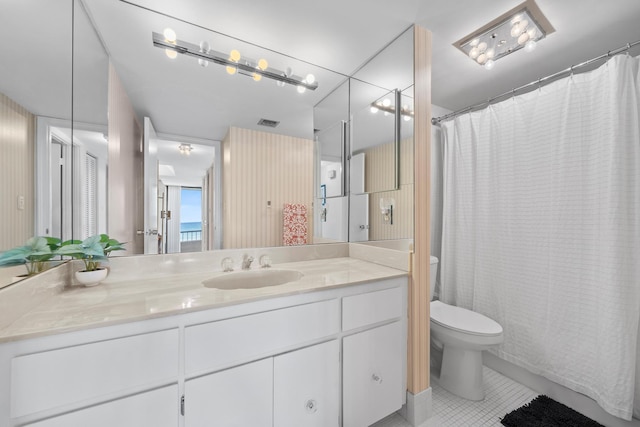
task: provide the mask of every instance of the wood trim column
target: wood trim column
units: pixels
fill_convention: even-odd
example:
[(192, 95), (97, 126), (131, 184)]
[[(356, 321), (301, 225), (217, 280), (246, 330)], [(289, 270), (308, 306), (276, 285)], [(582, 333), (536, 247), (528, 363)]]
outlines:
[(414, 220), (415, 224), (414, 235), (414, 249), (409, 297), (408, 348), (408, 362), (407, 383), (409, 392), (415, 395), (428, 388), (430, 383), (429, 372), (429, 344), (430, 340), (429, 325), (430, 315), (429, 311), (430, 239), (430, 189), (431, 165), (430, 158), (431, 136), (431, 32), (417, 25), (414, 28), (414, 104), (415, 119), (414, 128)]

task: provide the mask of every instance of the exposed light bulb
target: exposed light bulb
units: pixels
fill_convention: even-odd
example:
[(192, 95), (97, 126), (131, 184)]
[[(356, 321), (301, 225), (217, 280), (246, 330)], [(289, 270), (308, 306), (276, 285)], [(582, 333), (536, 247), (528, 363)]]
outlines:
[(486, 51), (487, 47), (488, 47), (486, 42), (480, 42), (477, 47), (480, 53), (482, 53)]
[(495, 65), (495, 61), (491, 59), (488, 59), (484, 65), (485, 69), (489, 70), (493, 69)]
[(259, 74), (254, 72), (252, 75), (253, 80), (256, 81), (256, 82), (261, 80), (262, 76), (262, 75)]
[(200, 44), (200, 52), (203, 53), (209, 53), (210, 49), (210, 46), (208, 42), (206, 41), (201, 41)]
[(473, 47), (469, 52), (469, 57), (472, 59), (476, 59), (480, 52), (479, 51), (477, 47)]
[(370, 107), (370, 112), (374, 114), (378, 112), (380, 110), (377, 107), (373, 106)]
[(302, 93), (301, 94), (305, 92), (306, 90), (307, 89), (303, 86), (297, 86), (297, 89), (298, 93)]
[(312, 74), (307, 74), (305, 81), (309, 84), (313, 84), (315, 81), (315, 76)]
[(495, 57), (495, 51), (492, 47), (485, 52), (485, 53), (488, 59), (491, 59)]
[(165, 49), (165, 53), (167, 57), (171, 58), (169, 59), (174, 59), (176, 58), (178, 54), (175, 50), (169, 49)]
[(485, 63), (487, 59), (487, 55), (484, 53), (483, 53), (479, 55), (476, 60), (481, 65)]
[(209, 61), (205, 60), (201, 58), (199, 58), (198, 61), (199, 65), (203, 67), (207, 67), (209, 65)]
[(474, 47), (478, 45), (479, 41), (479, 39), (477, 38), (474, 39), (468, 44), (472, 47)]
[(534, 40), (530, 40), (528, 41), (527, 41), (524, 48), (527, 52), (531, 52), (536, 49), (537, 45), (537, 42)]
[(534, 27), (530, 29), (526, 32), (529, 34), (530, 39), (535, 39), (537, 35), (537, 29)]
[(512, 17), (511, 23), (512, 25), (517, 23), (522, 19), (522, 15), (519, 14), (517, 15), (513, 18)]
[(263, 71), (266, 70), (268, 68), (268, 64), (267, 60), (263, 59), (261, 59), (258, 62), (258, 66), (256, 67)]
[(382, 103), (383, 106), (388, 107), (392, 104), (391, 103), (390, 99), (386, 98), (385, 98)]
[(521, 31), (527, 31), (527, 28), (529, 24), (528, 20), (524, 19), (522, 20), (521, 20), (519, 24), (521, 28)]
[(522, 27), (521, 27), (519, 22), (512, 26), (510, 33), (512, 37), (518, 37), (523, 31)]
[(165, 36), (165, 41), (172, 43), (175, 43), (177, 36), (175, 32), (175, 31), (170, 28), (166, 28), (163, 32), (164, 38)]
[(230, 53), (229, 59), (234, 62), (238, 62), (240, 60), (241, 56), (240, 52), (239, 51), (234, 49)]
[(518, 37), (518, 44), (522, 45), (526, 43), (529, 39), (529, 34), (525, 32)]
[(227, 66), (226, 69), (227, 73), (231, 75), (233, 75), (237, 72), (237, 68), (232, 66)]

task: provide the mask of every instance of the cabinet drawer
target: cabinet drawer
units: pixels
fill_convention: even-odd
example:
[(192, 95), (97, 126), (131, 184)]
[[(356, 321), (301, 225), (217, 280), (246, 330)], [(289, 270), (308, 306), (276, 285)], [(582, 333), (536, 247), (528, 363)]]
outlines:
[(390, 289), (351, 296), (343, 298), (342, 330), (349, 330), (383, 321), (401, 317), (403, 310), (403, 293), (401, 288)]
[(11, 417), (15, 418), (40, 411), (89, 400), (104, 396), (112, 397), (114, 393), (137, 387), (148, 385), (156, 386), (163, 381), (176, 381), (178, 373), (178, 329), (164, 331), (98, 342), (16, 357), (11, 361)]
[(179, 398), (177, 385), (173, 385), (95, 406), (73, 412), (27, 425), (26, 427), (129, 427), (151, 426), (156, 427), (174, 427), (178, 425), (179, 419), (178, 404)]
[(208, 323), (185, 328), (185, 370), (187, 375), (220, 369), (275, 354), (281, 350), (335, 334), (339, 332), (339, 310), (338, 299), (330, 300)]

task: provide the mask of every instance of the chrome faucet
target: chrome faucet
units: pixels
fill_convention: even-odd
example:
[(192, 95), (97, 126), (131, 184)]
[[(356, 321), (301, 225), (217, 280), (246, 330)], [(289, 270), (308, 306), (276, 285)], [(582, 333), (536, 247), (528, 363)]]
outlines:
[(242, 262), (242, 270), (249, 270), (254, 259), (252, 256), (248, 256), (247, 254), (244, 254)]

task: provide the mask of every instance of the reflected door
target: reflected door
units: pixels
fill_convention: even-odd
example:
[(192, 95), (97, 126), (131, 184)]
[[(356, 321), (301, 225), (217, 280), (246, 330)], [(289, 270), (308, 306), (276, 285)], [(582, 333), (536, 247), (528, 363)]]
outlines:
[(157, 136), (153, 126), (149, 118), (145, 116), (144, 121), (144, 191), (145, 195), (144, 210), (144, 254), (158, 254), (161, 243), (159, 241), (163, 236), (159, 236), (158, 229), (158, 203), (159, 199), (158, 188), (158, 168), (157, 145), (156, 141)]

